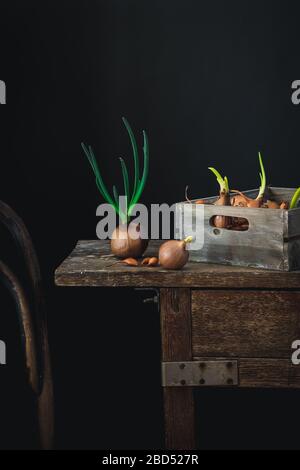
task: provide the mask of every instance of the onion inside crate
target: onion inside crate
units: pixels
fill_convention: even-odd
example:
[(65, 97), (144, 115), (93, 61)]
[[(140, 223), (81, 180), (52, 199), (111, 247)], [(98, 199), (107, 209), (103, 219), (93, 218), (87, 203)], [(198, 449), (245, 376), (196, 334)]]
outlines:
[[(230, 222), (227, 226), (222, 228), (222, 230), (239, 231), (239, 232), (248, 231), (249, 229), (249, 222), (247, 219), (239, 217), (230, 217)], [(215, 222), (215, 218), (218, 217), (224, 217), (224, 215), (215, 215), (211, 217), (209, 222), (211, 227), (216, 227)], [(219, 234), (219, 231), (218, 233), (215, 234)]]

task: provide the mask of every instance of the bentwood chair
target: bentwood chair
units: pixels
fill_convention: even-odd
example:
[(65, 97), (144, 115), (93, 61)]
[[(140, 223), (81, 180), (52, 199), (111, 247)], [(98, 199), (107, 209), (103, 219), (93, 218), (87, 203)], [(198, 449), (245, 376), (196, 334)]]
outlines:
[(0, 201), (0, 221), (10, 233), (14, 240), (24, 261), (31, 292), (24, 288), (19, 279), (7, 265), (0, 261), (0, 278), (9, 291), (14, 301), (21, 326), (22, 344), (28, 384), (33, 393), (39, 426), (40, 445), (42, 449), (51, 449), (53, 444), (54, 422), (53, 389), (47, 327), (44, 298), (42, 290), (41, 274), (38, 259), (30, 236), (25, 225), (18, 215), (7, 205)]

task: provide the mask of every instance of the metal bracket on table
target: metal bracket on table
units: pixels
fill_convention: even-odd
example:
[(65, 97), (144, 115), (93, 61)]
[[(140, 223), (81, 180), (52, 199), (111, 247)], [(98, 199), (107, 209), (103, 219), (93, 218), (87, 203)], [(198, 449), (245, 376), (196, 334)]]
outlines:
[(238, 364), (236, 360), (231, 361), (207, 360), (202, 361), (182, 362), (162, 362), (162, 387), (197, 387), (218, 386), (222, 387), (227, 386), (238, 386)]
[(158, 310), (160, 310), (159, 291), (159, 289), (155, 288), (135, 288), (136, 291), (145, 292), (143, 291), (147, 292), (152, 293), (151, 297), (147, 297), (143, 299), (143, 303), (153, 303), (157, 305)]

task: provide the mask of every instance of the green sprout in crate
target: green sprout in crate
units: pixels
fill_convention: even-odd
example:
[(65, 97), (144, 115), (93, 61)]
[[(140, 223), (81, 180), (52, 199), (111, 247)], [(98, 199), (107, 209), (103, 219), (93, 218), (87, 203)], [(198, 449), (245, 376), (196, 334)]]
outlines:
[(135, 206), (139, 201), (145, 186), (148, 175), (149, 165), (149, 148), (148, 139), (145, 131), (143, 131), (143, 148), (144, 164), (141, 176), (137, 143), (133, 132), (127, 120), (123, 117), (122, 119), (128, 133), (131, 143), (133, 153), (134, 165), (134, 171), (133, 188), (131, 192), (130, 187), (129, 174), (125, 162), (122, 157), (120, 160), (124, 186), (125, 208), (120, 206), (120, 202), (119, 193), (115, 185), (113, 187), (113, 197), (111, 196), (104, 183), (95, 155), (91, 146), (87, 147), (84, 143), (81, 144), (91, 166), (96, 179), (96, 184), (100, 193), (107, 203), (111, 205), (120, 218), (121, 223), (114, 231), (111, 238), (111, 249), (114, 254), (121, 258), (125, 258), (132, 257), (136, 258), (142, 256), (148, 245), (148, 240), (142, 238), (140, 225), (133, 222), (129, 223)]
[(232, 205), (253, 208), (258, 208), (262, 207), (264, 203), (264, 199), (266, 188), (266, 175), (261, 154), (259, 151), (259, 161), (261, 173), (259, 174), (261, 183), (259, 190), (258, 196), (254, 199), (248, 197), (241, 192), (236, 190), (231, 191), (239, 195), (234, 197), (234, 204)]
[(295, 192), (291, 200), (290, 207), (290, 209), (294, 209), (298, 207), (298, 205), (300, 198), (300, 186)]
[(236, 190), (231, 190), (235, 195), (230, 202), (234, 206), (246, 207), (251, 208), (276, 209), (282, 209), (286, 210), (289, 209), (289, 203), (286, 201), (278, 201), (267, 199), (266, 201), (267, 183), (265, 169), (263, 163), (262, 157), (260, 152), (259, 152), (260, 176), (259, 174), (261, 183), (257, 197), (255, 199), (248, 197), (243, 193)]
[[(220, 188), (219, 195), (218, 199), (214, 203), (214, 205), (221, 206), (230, 206), (230, 195), (228, 179), (225, 175), (224, 179), (219, 172), (213, 167), (209, 167), (209, 170), (213, 172), (216, 177), (218, 183)], [(232, 218), (227, 216), (217, 215), (212, 220), (213, 227), (214, 226), (217, 228), (229, 228), (232, 224)]]

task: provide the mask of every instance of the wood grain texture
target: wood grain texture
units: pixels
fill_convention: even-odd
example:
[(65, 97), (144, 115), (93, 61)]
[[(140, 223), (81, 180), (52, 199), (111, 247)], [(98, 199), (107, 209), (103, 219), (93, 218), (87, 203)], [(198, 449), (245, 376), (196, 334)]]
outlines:
[[(246, 388), (290, 388), (290, 382), (289, 378), (291, 365), (291, 359), (241, 359), (239, 362), (239, 386)], [(297, 385), (300, 386), (300, 381)]]
[(189, 289), (160, 289), (161, 321), (161, 331), (163, 348), (162, 353), (162, 359), (165, 362), (180, 361), (189, 361), (192, 357), (192, 338), (191, 329), (192, 325), (191, 320), (191, 293)]
[[(274, 359), (258, 358), (234, 358), (238, 361), (239, 381), (238, 387), (243, 388), (270, 388), (274, 389), (278, 388), (283, 389), (300, 389), (300, 366), (293, 366), (290, 359), (282, 359), (278, 358)], [(209, 359), (206, 357), (194, 357), (194, 361), (203, 361)], [(218, 357), (216, 358), (208, 358), (211, 360), (230, 360), (231, 358)]]
[(256, 357), (271, 358), (291, 358), (291, 345), (294, 340), (300, 337), (300, 293), (296, 292), (238, 291), (203, 291), (193, 290), (192, 295), (192, 339), (194, 356)]
[(289, 387), (292, 388), (300, 388), (300, 366), (298, 365), (290, 365), (289, 372)]
[(34, 329), (33, 316), (28, 301), (27, 297), (18, 279), (12, 271), (0, 260), (0, 279), (7, 288), (13, 298), (16, 308), (20, 325), (25, 367), (29, 384), (34, 394), (39, 394), (39, 377), (37, 355), (36, 342)]
[[(30, 325), (28, 322), (28, 330), (25, 330), (25, 345), (29, 340), (31, 351), (35, 350), (35, 355), (37, 382), (37, 387), (33, 387), (36, 394), (37, 408), (41, 446), (44, 449), (51, 449), (53, 445), (54, 433), (54, 403), (51, 364), (48, 337), (47, 323), (44, 294), (43, 292), (40, 267), (36, 252), (30, 235), (24, 223), (11, 207), (0, 200), (0, 222), (7, 228), (14, 240), (16, 247), (24, 261), (32, 292), (31, 293), (22, 291), (21, 288), (15, 290), (15, 295), (19, 294), (19, 299), (24, 298), (23, 303), (25, 307), (27, 303), (30, 310)], [(32, 305), (29, 306), (28, 298), (32, 298)]]
[[(161, 317), (162, 357), (162, 361), (188, 361), (192, 359), (191, 322), (190, 289), (161, 289), (160, 293)], [(190, 450), (195, 448), (195, 428), (193, 389), (165, 387), (164, 392), (165, 428), (166, 446), (167, 449), (182, 450)]]
[[(143, 267), (136, 268), (125, 266), (110, 254), (109, 241), (80, 241), (74, 250), (55, 272), (55, 281), (57, 286), (69, 286), (144, 287), (179, 287), (240, 289), (242, 288), (277, 289), (300, 289), (300, 271), (289, 272), (269, 271), (259, 269), (209, 264), (189, 262), (182, 271), (168, 271), (158, 267), (151, 268)], [(145, 255), (157, 255), (161, 241), (151, 241)]]

